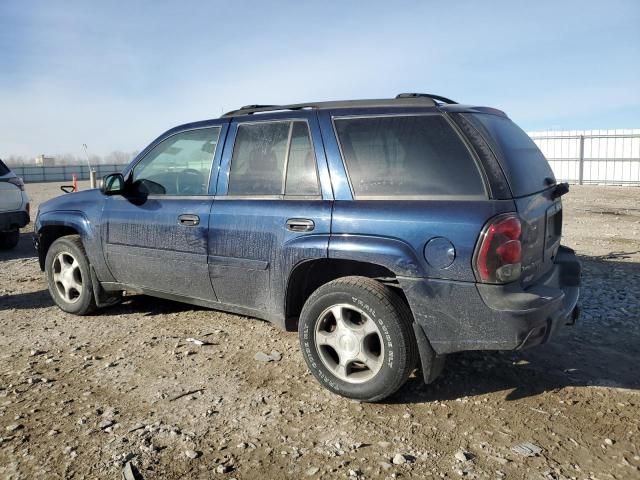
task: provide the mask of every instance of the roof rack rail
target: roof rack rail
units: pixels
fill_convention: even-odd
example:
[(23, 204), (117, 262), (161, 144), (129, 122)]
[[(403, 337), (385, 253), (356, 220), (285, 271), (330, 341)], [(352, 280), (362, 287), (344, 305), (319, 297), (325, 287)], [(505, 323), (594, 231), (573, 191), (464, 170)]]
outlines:
[(436, 101), (438, 101), (452, 104), (457, 102), (435, 95), (411, 93), (409, 94), (401, 94), (392, 99), (353, 100), (317, 102), (283, 105), (248, 105), (236, 110), (230, 111), (222, 115), (222, 118), (236, 117), (242, 115), (251, 115), (255, 113), (280, 111), (289, 110), (314, 109), (349, 108), (394, 107), (412, 107), (417, 105), (424, 106), (436, 106)]
[(251, 110), (265, 108), (273, 108), (278, 106), (276, 105), (270, 105), (252, 104), (254, 105), (249, 105), (243, 106), (238, 110)]
[(281, 105), (267, 105), (256, 104), (244, 106), (239, 109), (230, 111), (222, 115), (222, 118), (228, 117), (232, 117), (240, 115), (248, 115), (261, 112), (265, 112), (283, 110), (296, 110), (304, 108), (311, 108), (315, 105), (311, 104), (303, 104)]
[(407, 98), (425, 97), (448, 104), (459, 104), (457, 102), (445, 97), (437, 95), (425, 93), (400, 93), (395, 97), (396, 99)]

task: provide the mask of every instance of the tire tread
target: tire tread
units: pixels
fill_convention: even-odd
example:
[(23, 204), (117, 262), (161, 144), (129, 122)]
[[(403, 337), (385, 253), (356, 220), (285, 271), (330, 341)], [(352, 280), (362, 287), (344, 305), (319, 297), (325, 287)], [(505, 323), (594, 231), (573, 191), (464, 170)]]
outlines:
[[(49, 250), (55, 246), (58, 241), (63, 240), (72, 244), (72, 246), (76, 248), (82, 256), (88, 267), (90, 269), (90, 264), (80, 236), (76, 234), (77, 235), (69, 235), (58, 238), (57, 240), (53, 242)], [(87, 305), (78, 312), (71, 312), (77, 315), (88, 315), (95, 311), (97, 307), (93, 290), (90, 274), (87, 274), (86, 283), (90, 296)], [(48, 258), (49, 252), (47, 252), (47, 264), (48, 262)], [(50, 295), (54, 296), (53, 291)]]
[(404, 362), (400, 369), (400, 374), (395, 377), (394, 381), (387, 384), (383, 391), (376, 395), (365, 400), (372, 402), (379, 401), (396, 392), (406, 381), (416, 366), (418, 359), (418, 351), (412, 325), (413, 317), (409, 308), (399, 295), (390, 288), (371, 278), (359, 276), (346, 276), (330, 281), (315, 290), (305, 303), (301, 316), (304, 315), (306, 309), (327, 292), (339, 290), (346, 286), (363, 290), (374, 296), (389, 309), (396, 312), (401, 323), (401, 329), (406, 337), (404, 343), (406, 347), (397, 351), (399, 360)]

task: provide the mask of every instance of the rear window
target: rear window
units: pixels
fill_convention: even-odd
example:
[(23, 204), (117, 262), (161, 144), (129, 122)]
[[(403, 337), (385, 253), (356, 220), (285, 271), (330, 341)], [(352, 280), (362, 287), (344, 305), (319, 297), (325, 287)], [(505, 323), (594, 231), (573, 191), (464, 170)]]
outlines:
[(335, 118), (335, 127), (355, 198), (380, 197), (403, 197), (436, 196), (462, 198), (486, 197), (484, 186), (480, 172), (466, 147), (444, 118), (438, 115)]
[(2, 176), (7, 174), (11, 171), (10, 170), (0, 159), (0, 176)]
[(516, 198), (544, 190), (549, 184), (544, 181), (548, 178), (555, 183), (555, 177), (549, 164), (540, 150), (527, 134), (508, 118), (491, 114), (466, 114), (465, 117), (469, 118), (490, 143), (507, 178), (513, 194)]

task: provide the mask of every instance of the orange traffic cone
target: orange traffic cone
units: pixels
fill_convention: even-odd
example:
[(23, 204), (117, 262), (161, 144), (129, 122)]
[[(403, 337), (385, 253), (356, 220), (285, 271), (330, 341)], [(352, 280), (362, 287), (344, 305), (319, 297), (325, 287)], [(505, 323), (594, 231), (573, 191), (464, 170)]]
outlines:
[(77, 192), (78, 191), (77, 178), (77, 177), (74, 173), (72, 176), (72, 180), (73, 192)]

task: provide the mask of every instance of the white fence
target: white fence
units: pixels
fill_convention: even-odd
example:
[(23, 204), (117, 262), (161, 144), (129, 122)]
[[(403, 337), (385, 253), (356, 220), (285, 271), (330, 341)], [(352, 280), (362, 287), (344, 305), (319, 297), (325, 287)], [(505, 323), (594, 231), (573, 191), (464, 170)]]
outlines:
[(619, 129), (612, 130), (558, 131), (536, 132), (528, 132), (529, 135), (543, 152), (550, 164), (558, 181), (565, 181), (570, 183), (591, 184), (640, 185), (640, 129)]
[[(640, 129), (621, 129), (613, 130), (560, 131), (528, 132), (529, 135), (543, 152), (550, 164), (558, 181), (565, 181), (570, 183), (587, 184), (640, 185)], [(16, 167), (12, 169), (17, 175), (23, 177), (25, 182), (70, 181), (73, 174), (77, 175), (79, 180), (89, 179), (89, 170), (87, 165), (52, 167)], [(98, 179), (109, 173), (123, 170), (124, 165), (96, 165)]]

